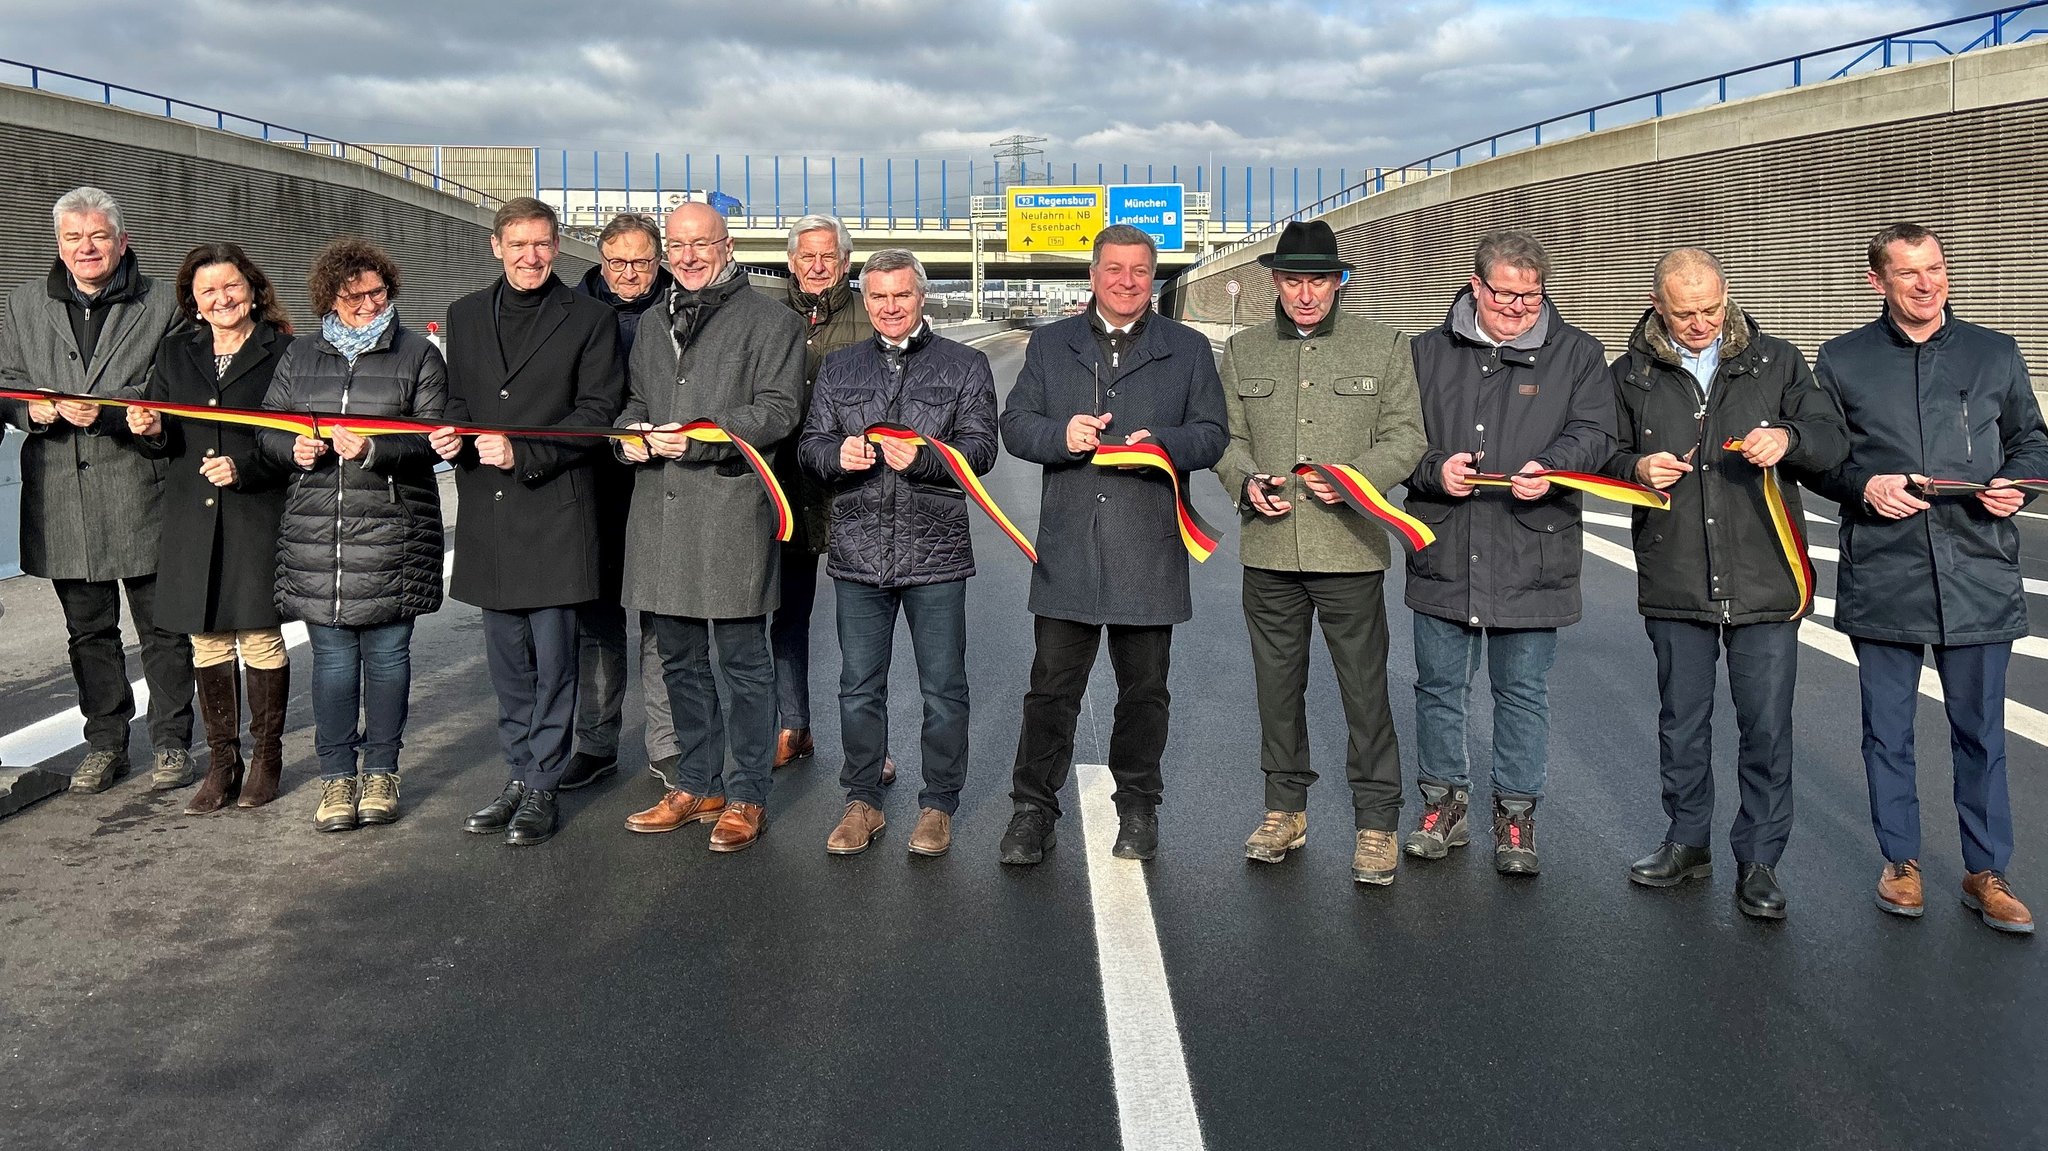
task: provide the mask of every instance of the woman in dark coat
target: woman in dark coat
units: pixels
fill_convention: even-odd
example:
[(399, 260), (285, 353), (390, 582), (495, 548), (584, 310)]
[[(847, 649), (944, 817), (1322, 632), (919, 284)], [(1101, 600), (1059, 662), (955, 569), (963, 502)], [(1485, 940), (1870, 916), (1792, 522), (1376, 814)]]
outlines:
[[(214, 812), (239, 796), (239, 807), (257, 807), (275, 798), (282, 762), (281, 740), (290, 666), (272, 593), (285, 473), (259, 452), (253, 428), (178, 418), (130, 407), (127, 419), (142, 454), (167, 461), (156, 604), (158, 626), (191, 635), (199, 704), (210, 751), (210, 769), (185, 810), (189, 815)], [(266, 277), (237, 245), (212, 242), (191, 250), (176, 276), (176, 298), (183, 321), (160, 344), (144, 397), (186, 404), (249, 408), (260, 406), (291, 337), (288, 320)], [(243, 667), (246, 673), (253, 750), (246, 787), (240, 737)]]
[[(399, 794), (398, 757), (409, 706), (411, 637), (415, 618), (439, 609), (442, 596), (443, 546), (435, 457), (424, 434), (361, 436), (337, 425), (330, 440), (266, 429), (258, 435), (264, 454), (291, 475), (276, 560), (276, 602), (284, 615), (305, 621), (314, 655), (314, 713), (323, 784), (315, 818), (319, 830), (336, 831), (396, 820)], [(401, 326), (396, 317), (399, 271), (378, 247), (359, 238), (331, 242), (316, 260), (308, 283), (314, 307), (323, 317), (320, 331), (297, 338), (284, 356), (264, 405), (277, 410), (439, 419), (447, 396), (443, 356), (426, 337)]]

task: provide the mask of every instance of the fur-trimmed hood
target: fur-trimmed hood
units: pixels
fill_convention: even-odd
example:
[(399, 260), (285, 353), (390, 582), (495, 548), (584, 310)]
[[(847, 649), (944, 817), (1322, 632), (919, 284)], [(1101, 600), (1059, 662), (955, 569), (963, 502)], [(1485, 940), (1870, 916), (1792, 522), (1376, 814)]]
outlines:
[[(1681, 365), (1680, 348), (1657, 311), (1648, 308), (1630, 337), (1630, 346), (1659, 362), (1675, 368)], [(1723, 362), (1732, 360), (1754, 341), (1759, 328), (1731, 296), (1726, 301), (1727, 313), (1723, 328), (1720, 357)]]

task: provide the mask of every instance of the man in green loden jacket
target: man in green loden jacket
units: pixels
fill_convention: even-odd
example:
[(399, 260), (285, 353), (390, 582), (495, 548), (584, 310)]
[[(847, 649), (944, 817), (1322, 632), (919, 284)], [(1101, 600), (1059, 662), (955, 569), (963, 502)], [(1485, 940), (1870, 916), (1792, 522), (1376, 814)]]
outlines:
[(1318, 475), (1294, 475), (1297, 464), (1348, 465), (1382, 491), (1406, 479), (1426, 449), (1409, 339), (1385, 324), (1337, 313), (1336, 304), (1351, 265), (1339, 259), (1335, 237), (1327, 222), (1289, 223), (1272, 253), (1258, 260), (1272, 271), (1277, 297), (1274, 325), (1250, 328), (1230, 338), (1221, 371), (1231, 441), (1215, 471), (1240, 512), (1244, 611), (1252, 649), (1265, 779), (1265, 817), (1245, 845), (1249, 859), (1275, 863), (1305, 843), (1307, 787), (1318, 777), (1311, 767), (1305, 699), (1313, 621), (1318, 617), (1336, 674), (1348, 730), (1346, 765), (1357, 826), (1352, 878), (1361, 883), (1391, 884), (1397, 867), (1402, 776), (1387, 687), (1388, 634), (1382, 581), (1393, 557), (1387, 531), (1344, 503), (1338, 491)]

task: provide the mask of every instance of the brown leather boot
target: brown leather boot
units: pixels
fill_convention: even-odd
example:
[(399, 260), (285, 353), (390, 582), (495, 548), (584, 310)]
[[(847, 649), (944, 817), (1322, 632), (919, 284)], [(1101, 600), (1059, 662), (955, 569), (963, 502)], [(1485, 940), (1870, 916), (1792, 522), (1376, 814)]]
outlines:
[(282, 771), (282, 740), (286, 703), (289, 692), (290, 668), (288, 664), (276, 669), (245, 668), (245, 679), (249, 705), (252, 748), (248, 777), (237, 804), (241, 808), (261, 807), (275, 799), (279, 791)]
[(208, 771), (184, 811), (189, 815), (209, 814), (219, 810), (237, 797), (242, 785), (244, 770), (240, 744), (241, 710), (239, 662), (232, 659), (222, 663), (195, 669), (196, 692), (201, 721), (205, 731), (210, 759)]
[(1973, 911), (1977, 911), (1985, 924), (1999, 931), (2017, 934), (2030, 934), (2035, 930), (2030, 910), (2014, 894), (2001, 874), (1988, 870), (1969, 874), (1962, 884), (1962, 902)]

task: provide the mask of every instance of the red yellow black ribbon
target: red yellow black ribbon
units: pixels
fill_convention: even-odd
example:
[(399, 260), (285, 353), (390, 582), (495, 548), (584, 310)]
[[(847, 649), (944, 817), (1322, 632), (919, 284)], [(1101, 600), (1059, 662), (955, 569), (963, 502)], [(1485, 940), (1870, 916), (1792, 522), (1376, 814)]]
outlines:
[(1763, 469), (1763, 492), (1773, 528), (1799, 597), (1799, 606), (1790, 618), (1796, 620), (1805, 615), (1812, 606), (1815, 578), (1801, 528), (1792, 517), (1780, 486), (1775, 468)]
[(891, 441), (911, 446), (930, 446), (942, 461), (955, 481), (998, 527), (1024, 554), (1034, 565), (1038, 558), (1034, 547), (1026, 535), (1007, 517), (984, 487), (966, 457), (956, 449), (941, 441), (925, 436), (904, 425), (883, 423), (869, 426), (863, 436), (871, 442)]
[(1514, 478), (1540, 478), (1560, 486), (1584, 492), (1615, 502), (1657, 510), (1668, 510), (1671, 502), (1667, 494), (1650, 487), (1597, 474), (1562, 470), (1539, 470), (1512, 475), (1497, 473), (1478, 473), (1467, 478), (1475, 486), (1508, 487)]
[[(1957, 494), (1972, 494), (1983, 491), (1996, 490), (1988, 483), (1931, 477), (1924, 483), (1915, 485), (1922, 496), (1935, 496)], [(2009, 488), (2036, 494), (2048, 493), (2048, 479), (2030, 478), (2009, 479)]]
[[(195, 420), (262, 428), (330, 440), (338, 428), (360, 435), (425, 434), (447, 427), (464, 436), (495, 435), (523, 438), (603, 439), (645, 442), (642, 432), (606, 426), (549, 425), (453, 424), (447, 421), (337, 413), (282, 411), (179, 403), (133, 397), (116, 397), (43, 391), (0, 389), (0, 399), (34, 402), (72, 401), (103, 407), (136, 408)], [(794, 518), (786, 495), (774, 476), (771, 466), (759, 450), (708, 419), (683, 424), (676, 432), (696, 442), (729, 443), (742, 453), (760, 479), (777, 514), (777, 539), (786, 542), (792, 538)]]
[(1293, 470), (1296, 475), (1315, 475), (1333, 487), (1347, 505), (1360, 514), (1380, 521), (1405, 543), (1411, 552), (1420, 551), (1436, 540), (1433, 531), (1425, 524), (1394, 505), (1358, 470), (1348, 465), (1336, 464), (1302, 463)]
[(1220, 544), (1220, 536), (1196, 511), (1182, 489), (1178, 472), (1166, 450), (1155, 443), (1142, 441), (1135, 444), (1098, 446), (1090, 460), (1094, 465), (1108, 467), (1138, 467), (1159, 469), (1167, 475), (1172, 485), (1176, 504), (1178, 528), (1185, 547), (1196, 562), (1206, 562)]

